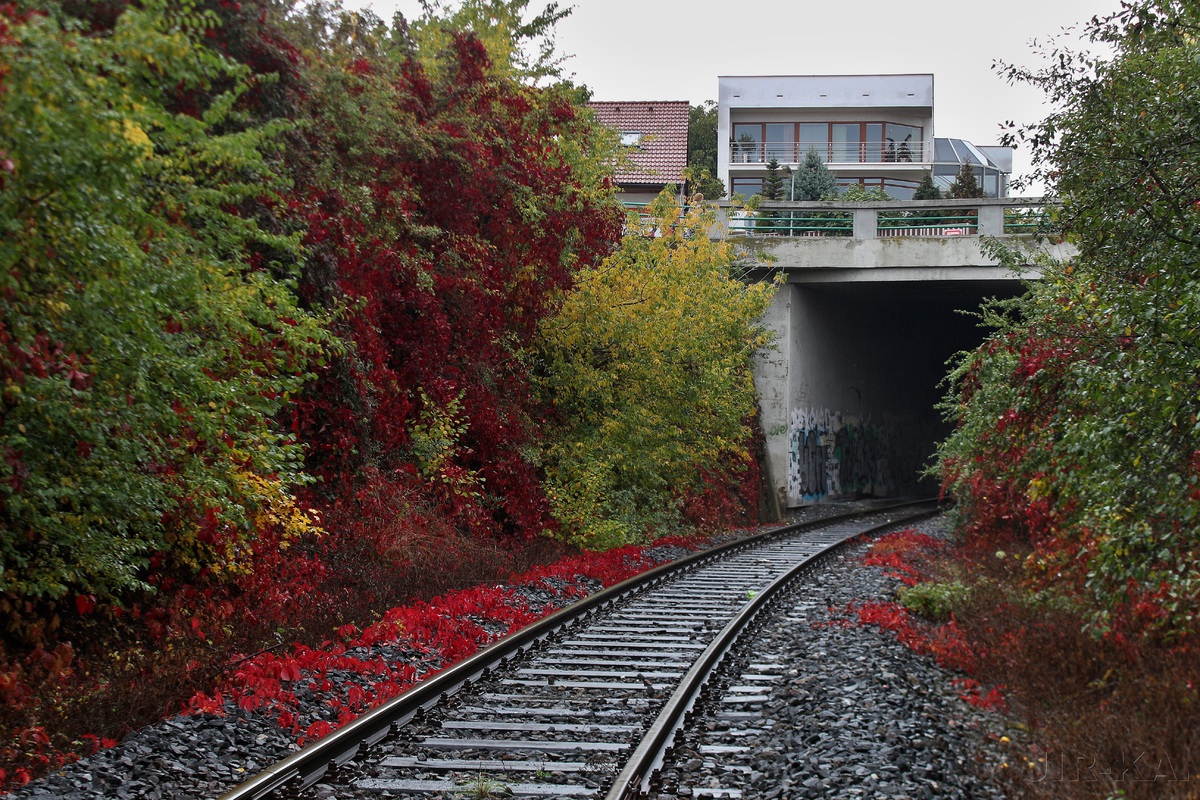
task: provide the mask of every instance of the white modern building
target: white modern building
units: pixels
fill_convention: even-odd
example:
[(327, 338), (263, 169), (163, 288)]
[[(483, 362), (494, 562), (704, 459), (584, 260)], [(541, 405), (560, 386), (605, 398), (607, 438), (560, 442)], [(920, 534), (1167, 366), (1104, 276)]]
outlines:
[(880, 187), (896, 199), (910, 199), (925, 172), (931, 172), (936, 185), (944, 189), (953, 182), (964, 161), (971, 164), (988, 197), (1007, 197), (1007, 180), (1012, 168), (1012, 150), (1006, 147), (979, 147), (960, 139), (936, 138), (934, 132), (934, 80), (931, 74), (883, 75), (727, 76), (719, 77), (718, 117), (718, 172), (729, 192), (749, 196), (760, 192), (772, 157), (783, 167), (794, 169), (804, 161), (809, 151), (814, 149), (843, 186), (857, 183), (867, 188)]

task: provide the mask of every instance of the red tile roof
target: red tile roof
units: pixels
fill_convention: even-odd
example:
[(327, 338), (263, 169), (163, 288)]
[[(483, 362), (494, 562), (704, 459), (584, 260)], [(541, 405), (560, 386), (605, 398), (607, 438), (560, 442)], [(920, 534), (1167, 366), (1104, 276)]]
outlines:
[(686, 101), (594, 101), (587, 104), (594, 112), (599, 122), (622, 133), (638, 133), (643, 136), (636, 148), (631, 148), (628, 153), (632, 166), (619, 169), (615, 177), (619, 186), (675, 183), (682, 188), (683, 180), (682, 173), (687, 164), (687, 146), (690, 104)]

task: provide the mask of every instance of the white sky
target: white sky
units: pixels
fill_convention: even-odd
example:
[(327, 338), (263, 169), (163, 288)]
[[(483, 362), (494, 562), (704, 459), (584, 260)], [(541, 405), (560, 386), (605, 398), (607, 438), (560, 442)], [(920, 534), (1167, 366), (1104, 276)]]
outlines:
[[(997, 144), (1004, 120), (1026, 123), (1042, 119), (1047, 109), (1040, 94), (1029, 86), (1009, 86), (991, 67), (997, 59), (1028, 67), (1042, 64), (1031, 48), (1031, 40), (1043, 42), (1099, 14), (1117, 10), (1120, 0), (910, 0), (756, 0), (574, 0), (559, 0), (563, 7), (573, 6), (573, 12), (557, 26), (558, 52), (572, 56), (564, 65), (564, 74), (592, 88), (595, 100), (686, 100), (694, 104), (717, 98), (718, 75), (933, 73), (934, 79), (935, 135), (966, 139), (980, 145)], [(342, 0), (346, 8), (371, 8), (386, 21), (398, 10), (410, 19), (420, 15), (418, 0)], [(1014, 173), (1019, 176), (1030, 168), (1029, 154), (1018, 150), (1014, 158)], [(541, 11), (545, 0), (530, 0), (529, 10)]]

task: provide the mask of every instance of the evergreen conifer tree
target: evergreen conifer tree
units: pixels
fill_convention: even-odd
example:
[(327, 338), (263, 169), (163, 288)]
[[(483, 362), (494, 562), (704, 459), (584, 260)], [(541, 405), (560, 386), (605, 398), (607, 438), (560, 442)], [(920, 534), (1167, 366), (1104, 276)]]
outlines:
[(986, 196), (981, 184), (976, 177), (971, 164), (964, 160), (961, 164), (960, 169), (953, 184), (949, 187), (948, 196), (955, 199), (976, 198), (981, 198)]
[[(926, 171), (913, 196), (913, 200), (941, 200), (943, 196), (941, 190), (933, 182), (931, 172)], [(922, 209), (910, 213), (913, 217), (927, 219), (935, 219), (940, 217), (943, 212), (937, 209)]]
[(926, 171), (920, 183), (914, 193), (913, 200), (938, 200), (942, 199), (942, 195), (941, 191), (933, 182), (931, 172)]
[(798, 201), (816, 201), (838, 192), (837, 179), (830, 170), (826, 167), (819, 154), (815, 149), (810, 149), (805, 158), (804, 162), (792, 176), (791, 199)]
[(766, 175), (761, 193), (762, 198), (766, 200), (783, 200), (785, 195), (784, 184), (784, 176), (777, 158), (773, 155), (767, 163)]

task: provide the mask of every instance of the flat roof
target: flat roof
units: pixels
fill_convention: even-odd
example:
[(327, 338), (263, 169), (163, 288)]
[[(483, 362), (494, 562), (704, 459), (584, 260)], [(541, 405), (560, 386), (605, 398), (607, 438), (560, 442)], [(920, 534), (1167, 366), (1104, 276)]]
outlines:
[(906, 74), (834, 75), (767, 75), (719, 76), (719, 105), (726, 107), (783, 108), (847, 108), (900, 107), (933, 109), (934, 76), (930, 73)]

